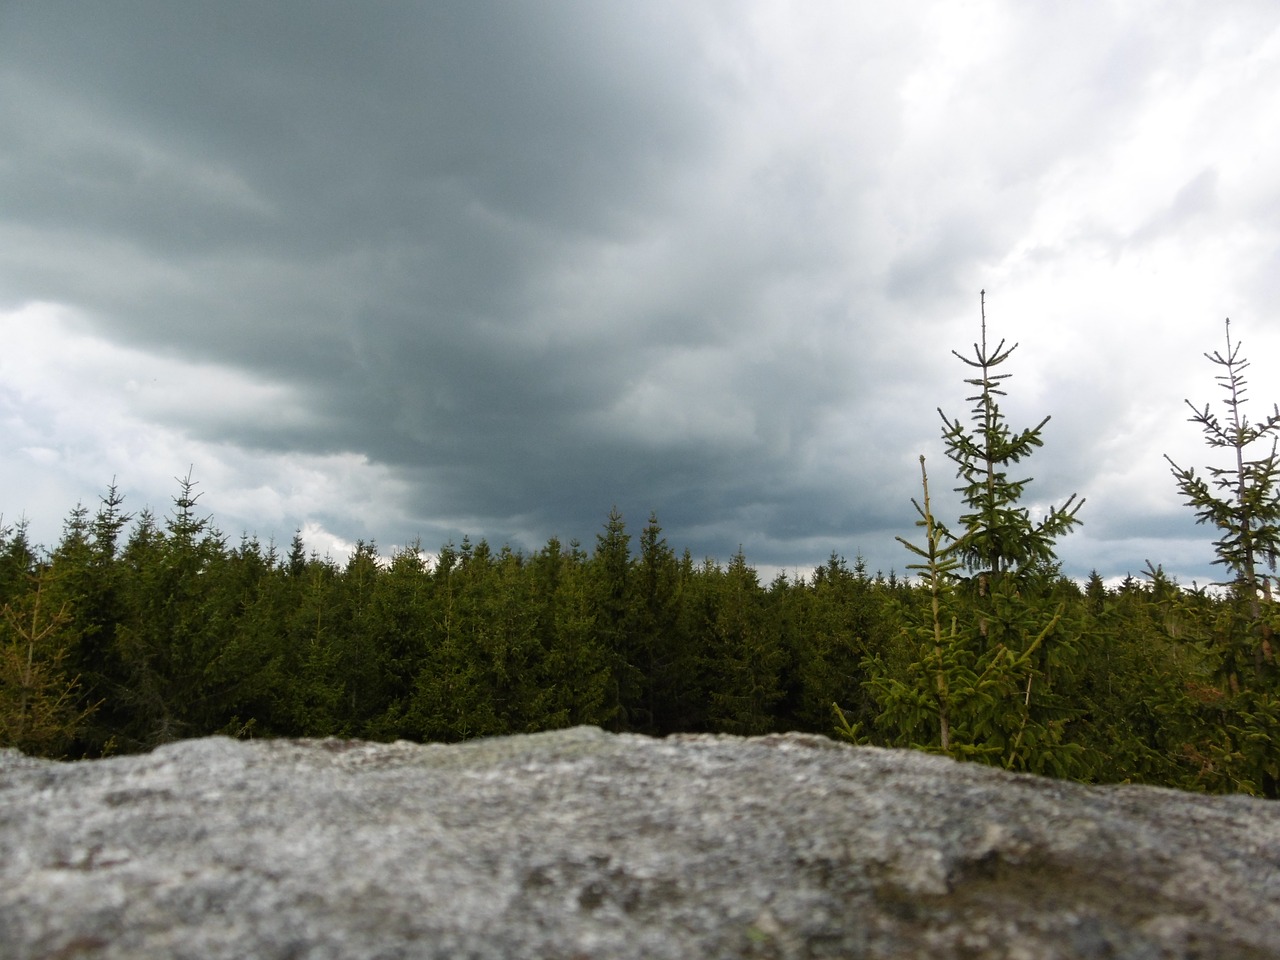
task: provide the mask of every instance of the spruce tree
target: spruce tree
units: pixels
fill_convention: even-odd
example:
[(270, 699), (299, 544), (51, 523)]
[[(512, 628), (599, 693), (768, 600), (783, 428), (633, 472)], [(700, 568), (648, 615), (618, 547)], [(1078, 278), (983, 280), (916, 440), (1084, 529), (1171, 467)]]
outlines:
[(844, 558), (833, 551), (825, 565), (814, 568), (810, 584), (802, 580), (786, 591), (796, 609), (796, 623), (791, 647), (794, 667), (796, 725), (804, 729), (825, 730), (833, 702), (845, 696), (844, 715), (854, 717), (852, 724), (869, 722), (878, 710), (874, 701), (866, 692), (854, 693), (850, 688), (858, 686), (863, 673), (862, 662), (873, 653), (888, 652), (895, 628), (888, 619), (888, 591), (867, 574), (865, 559), (857, 557), (851, 570)]
[[(883, 707), (876, 726), (894, 744), (916, 745), (1029, 771), (1067, 775), (1079, 770), (1079, 749), (1067, 743), (1067, 724), (1077, 712), (1057, 688), (1073, 679), (1080, 660), (1077, 630), (1066, 621), (1067, 602), (1051, 595), (1058, 579), (1054, 542), (1079, 523), (1076, 494), (1037, 520), (1022, 502), (1030, 477), (1013, 479), (1008, 472), (1042, 445), (1047, 416), (1034, 427), (1014, 431), (998, 405), (1008, 373), (997, 372), (1018, 347), (1002, 340), (993, 349), (988, 346), (984, 290), (981, 296), (981, 336), (971, 358), (952, 352), (976, 374), (964, 381), (975, 388), (970, 426), (939, 411), (947, 456), (956, 464), (964, 508), (956, 534), (937, 520), (930, 505), (923, 458), (921, 464), (926, 502), (915, 505), (927, 538), (924, 547), (901, 541), (923, 562), (910, 565), (922, 574), (928, 609), (908, 598), (903, 636), (914, 659), (898, 670), (877, 655), (867, 659), (867, 688)], [(846, 737), (858, 735), (840, 716), (837, 727)]]
[(47, 569), (30, 575), (30, 588), (23, 597), (14, 598), (0, 609), (0, 747), (15, 747), (26, 752), (47, 756), (59, 756), (75, 737), (79, 727), (95, 707), (91, 704), (84, 707), (79, 677), (67, 673), (65, 659), (74, 642), (75, 625), (67, 602), (52, 608), (45, 588), (49, 577)]
[[(956, 555), (965, 547), (963, 539), (946, 543), (932, 512), (925, 458), (920, 456), (923, 503), (912, 501), (920, 518), (917, 523), (925, 532), (925, 546), (918, 546), (901, 537), (895, 538), (923, 562), (908, 564), (907, 570), (917, 570), (929, 598), (929, 614), (917, 632), (924, 642), (921, 649), (923, 655), (916, 676), (925, 689), (915, 691), (924, 695), (920, 699), (931, 706), (930, 713), (936, 712), (938, 744), (942, 752), (951, 753), (951, 726), (952, 702), (960, 679), (967, 691), (973, 691), (980, 682), (958, 630), (952, 599), (954, 575), (961, 565)], [(886, 693), (901, 696), (906, 691), (890, 686)]]
[(726, 568), (713, 573), (714, 613), (703, 645), (709, 689), (708, 718), (714, 731), (744, 735), (765, 734), (773, 729), (775, 708), (783, 693), (780, 676), (787, 652), (769, 636), (758, 572), (748, 565), (740, 546)]
[(122, 720), (118, 712), (119, 689), (128, 681), (116, 648), (115, 632), (124, 613), (119, 588), (123, 585), (116, 550), (120, 530), (130, 518), (118, 509), (124, 501), (112, 483), (95, 518), (91, 521), (86, 508), (77, 505), (65, 524), (63, 538), (50, 557), (49, 586), (54, 605), (67, 604), (67, 614), (75, 622), (74, 641), (67, 654), (67, 671), (78, 677), (86, 703), (102, 705), (79, 728), (75, 743), (67, 747), (71, 756), (98, 756), (114, 750), (113, 732)]
[[(1260, 616), (1260, 595), (1271, 596), (1271, 578), (1263, 569), (1274, 575), (1280, 550), (1280, 458), (1277, 454), (1277, 442), (1280, 438), (1280, 405), (1273, 405), (1273, 412), (1257, 423), (1251, 423), (1242, 409), (1246, 401), (1247, 383), (1243, 375), (1250, 363), (1240, 355), (1242, 343), (1232, 341), (1229, 318), (1225, 323), (1227, 352), (1205, 353), (1206, 358), (1224, 371), (1215, 378), (1225, 392), (1226, 419), (1218, 419), (1207, 402), (1202, 410), (1188, 400), (1184, 401), (1193, 413), (1189, 420), (1201, 426), (1208, 447), (1229, 452), (1231, 462), (1225, 467), (1207, 467), (1208, 479), (1197, 475), (1194, 468), (1182, 468), (1166, 454), (1178, 488), (1196, 513), (1197, 523), (1212, 523), (1222, 535), (1214, 544), (1217, 556), (1213, 563), (1224, 565), (1232, 576), (1226, 583), (1248, 600), (1252, 618)], [(1250, 457), (1249, 448), (1270, 440), (1270, 449), (1261, 456)]]
[(681, 579), (678, 559), (665, 538), (655, 513), (651, 513), (640, 537), (640, 553), (633, 563), (635, 646), (644, 678), (642, 690), (643, 702), (636, 713), (646, 721), (641, 731), (650, 734), (665, 734), (680, 731), (685, 724), (697, 677), (697, 652), (681, 633), (679, 619)]
[(575, 539), (565, 551), (557, 538), (552, 537), (530, 564), (532, 602), (536, 607), (542, 654), (536, 669), (537, 682), (547, 691), (546, 726), (557, 727), (584, 724), (602, 725), (611, 719), (609, 703), (613, 684), (610, 655), (596, 634), (594, 609), (586, 566), (587, 556)]
[(957, 418), (951, 419), (939, 408), (947, 457), (955, 463), (962, 486), (956, 488), (969, 511), (959, 517), (962, 527), (960, 557), (972, 573), (995, 582), (1008, 573), (1020, 574), (1054, 565), (1056, 541), (1080, 522), (1076, 514), (1084, 502), (1073, 494), (1060, 506), (1051, 507), (1044, 517), (1033, 521), (1029, 509), (1021, 504), (1026, 488), (1033, 478), (1011, 479), (1007, 471), (1043, 446), (1042, 431), (1051, 418), (1046, 415), (1036, 426), (1015, 431), (1008, 425), (997, 399), (1007, 395), (1002, 385), (1012, 374), (993, 372), (1012, 357), (1019, 344), (1008, 346), (1003, 338), (994, 349), (988, 347), (984, 289), (981, 293), (981, 341), (973, 344), (973, 359), (952, 350), (953, 354), (977, 374), (964, 382), (979, 389), (970, 397), (972, 429)]
[(210, 734), (223, 726), (223, 706), (236, 681), (219, 675), (219, 661), (236, 623), (220, 608), (218, 593), (226, 555), (226, 542), (209, 517), (198, 515), (196, 484), (189, 475), (176, 479), (180, 487), (173, 499), (173, 509), (162, 529), (148, 509), (142, 511), (121, 555), (122, 575), (127, 583), (122, 598), (122, 618), (116, 632), (116, 647), (128, 681), (118, 692), (131, 717), (120, 733), (120, 746), (129, 749), (147, 747), (182, 737)]
[(592, 585), (592, 598), (596, 613), (596, 635), (609, 654), (613, 676), (613, 691), (609, 711), (614, 717), (613, 724), (617, 730), (643, 730), (650, 719), (644, 712), (647, 677), (643, 670), (646, 655), (637, 648), (632, 602), (634, 594), (631, 573), (630, 539), (623, 516), (615, 506), (610, 512), (603, 532), (596, 535), (596, 546), (589, 563)]
[[(1178, 487), (1200, 523), (1211, 523), (1219, 532), (1214, 563), (1225, 566), (1230, 578), (1220, 583), (1231, 591), (1225, 601), (1211, 611), (1210, 628), (1202, 647), (1213, 680), (1220, 688), (1212, 703), (1206, 704), (1205, 726), (1214, 730), (1203, 767), (1212, 787), (1280, 796), (1280, 672), (1273, 641), (1279, 612), (1272, 591), (1280, 545), (1280, 405), (1259, 422), (1251, 422), (1242, 409), (1246, 402), (1248, 361), (1241, 356), (1241, 342), (1232, 340), (1229, 320), (1225, 321), (1226, 351), (1204, 355), (1223, 372), (1215, 378), (1224, 391), (1225, 418), (1218, 418), (1207, 403), (1202, 409), (1186, 401), (1210, 448), (1228, 452), (1228, 465), (1206, 467), (1206, 478), (1166, 457)], [(1252, 454), (1254, 445), (1262, 445), (1262, 454)]]

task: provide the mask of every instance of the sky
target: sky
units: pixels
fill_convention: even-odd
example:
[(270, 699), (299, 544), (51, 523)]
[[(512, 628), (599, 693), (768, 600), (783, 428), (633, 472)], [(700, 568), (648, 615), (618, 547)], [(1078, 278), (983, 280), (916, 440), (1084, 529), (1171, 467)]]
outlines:
[(806, 573), (835, 553), (885, 572), (906, 568), (925, 456), (936, 513), (952, 523), (961, 510), (937, 412), (968, 417), (968, 371), (951, 351), (972, 355), (985, 303), (989, 342), (1017, 343), (1001, 407), (1014, 428), (1046, 423), (1024, 501), (1036, 514), (1078, 493), (1083, 525), (1058, 544), (1066, 574), (1139, 575), (1149, 560), (1188, 583), (1221, 579), (1208, 530), (1182, 502), (1164, 456), (1197, 468), (1223, 462), (1204, 442), (1184, 402), (1221, 404), (1208, 352), (1225, 349), (1224, 319), (1245, 347), (1254, 420), (1280, 400), (1280, 8), (1261, 2), (842, 2), (549, 0), (545, 2), (83, 2), (2, 0), (0, 33), (0, 513), (50, 547), (78, 502), (92, 509), (114, 480), (130, 509), (169, 513), (180, 477), (192, 476), (204, 511), (233, 544), (244, 534), (285, 546), (299, 529), (309, 549), (341, 559), (362, 538), (386, 554), (416, 541), (428, 552), (467, 536), (534, 552), (552, 536), (591, 548), (614, 506), (637, 535), (654, 512), (671, 547), (725, 562), (740, 548), (757, 570)]

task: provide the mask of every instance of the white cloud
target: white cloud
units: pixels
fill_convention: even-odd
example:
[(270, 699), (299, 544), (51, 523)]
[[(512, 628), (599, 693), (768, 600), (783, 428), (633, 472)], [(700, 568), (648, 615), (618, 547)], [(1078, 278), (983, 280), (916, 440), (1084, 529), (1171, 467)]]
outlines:
[(0, 357), (0, 445), (19, 454), (0, 486), (0, 498), (30, 518), (33, 539), (52, 547), (67, 512), (78, 501), (90, 501), (116, 479), (128, 499), (127, 510), (148, 506), (163, 516), (177, 490), (177, 480), (191, 470), (202, 496), (201, 505), (233, 539), (241, 530), (286, 543), (298, 526), (310, 532), (320, 553), (349, 551), (351, 540), (327, 531), (319, 517), (353, 530), (378, 527), (401, 507), (406, 489), (388, 470), (353, 452), (322, 454), (274, 451), (197, 439), (188, 428), (226, 425), (231, 433), (243, 419), (266, 418), (305, 425), (310, 417), (290, 388), (250, 378), (243, 372), (206, 363), (195, 363), (114, 344), (89, 332), (87, 323), (70, 308), (48, 303), (34, 303), (0, 314), (0, 341), (7, 345)]

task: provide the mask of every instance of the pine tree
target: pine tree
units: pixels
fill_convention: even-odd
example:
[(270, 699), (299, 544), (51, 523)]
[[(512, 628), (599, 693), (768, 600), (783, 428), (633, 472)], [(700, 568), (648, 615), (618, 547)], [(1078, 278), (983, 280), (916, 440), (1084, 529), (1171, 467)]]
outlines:
[[(1239, 354), (1243, 343), (1232, 341), (1229, 318), (1226, 322), (1226, 352), (1205, 353), (1205, 357), (1224, 371), (1215, 378), (1225, 391), (1226, 420), (1220, 420), (1207, 402), (1202, 410), (1186, 400), (1193, 414), (1189, 421), (1200, 425), (1210, 448), (1229, 451), (1232, 463), (1225, 467), (1206, 467), (1209, 480), (1197, 475), (1194, 468), (1183, 468), (1166, 455), (1179, 490), (1196, 513), (1197, 523), (1212, 523), (1222, 535), (1214, 544), (1217, 555), (1213, 563), (1224, 565), (1233, 577), (1226, 583), (1248, 600), (1251, 617), (1260, 617), (1260, 597), (1270, 597), (1273, 578), (1262, 571), (1274, 573), (1280, 552), (1280, 458), (1276, 452), (1280, 434), (1280, 405), (1273, 406), (1273, 412), (1260, 422), (1251, 423), (1243, 410), (1247, 389), (1244, 373), (1250, 363)], [(1270, 451), (1251, 459), (1248, 448), (1270, 440)]]
[(221, 656), (231, 622), (215, 615), (210, 603), (216, 592), (216, 571), (224, 557), (225, 541), (207, 516), (198, 516), (196, 485), (189, 475), (178, 479), (179, 489), (173, 500), (174, 509), (161, 530), (149, 511), (143, 510), (121, 556), (127, 582), (122, 602), (124, 613), (116, 635), (118, 651), (129, 681), (119, 692), (131, 716), (121, 735), (125, 747), (144, 747), (182, 737), (209, 734), (218, 729), (226, 686), (215, 679), (214, 662)]
[(584, 724), (602, 725), (611, 719), (608, 705), (613, 684), (609, 656), (595, 632), (595, 614), (587, 580), (587, 558), (577, 541), (571, 542), (568, 552), (554, 536), (529, 564), (534, 594), (531, 601), (537, 608), (538, 630), (543, 653), (537, 668), (538, 683), (547, 691), (546, 725), (556, 727)]
[(68, 671), (79, 677), (84, 703), (99, 706), (79, 728), (76, 743), (68, 748), (72, 756), (100, 756), (114, 750), (113, 733), (126, 720), (121, 711), (120, 695), (129, 678), (118, 650), (117, 631), (125, 612), (122, 596), (124, 577), (118, 554), (119, 535), (131, 516), (122, 512), (123, 498), (113, 481), (101, 499), (100, 507), (91, 521), (85, 509), (78, 506), (66, 523), (63, 539), (51, 558), (51, 587), (68, 603), (67, 610), (75, 623), (74, 642), (67, 654)]
[(676, 555), (663, 536), (656, 514), (651, 513), (640, 538), (640, 553), (633, 568), (635, 646), (644, 677), (641, 709), (637, 713), (646, 719), (642, 731), (651, 734), (665, 734), (680, 731), (687, 721), (697, 678), (697, 652), (681, 633), (679, 619), (681, 577)]
[(646, 676), (643, 671), (644, 653), (637, 649), (632, 610), (633, 589), (631, 579), (630, 538), (622, 515), (615, 506), (610, 513), (603, 533), (597, 534), (596, 546), (589, 564), (593, 588), (592, 595), (596, 613), (596, 632), (611, 659), (614, 689), (610, 711), (617, 729), (630, 731), (644, 728), (650, 718), (644, 714)]
[(82, 705), (79, 677), (67, 673), (65, 659), (74, 641), (75, 626), (66, 602), (51, 610), (46, 591), (47, 569), (31, 575), (29, 592), (6, 603), (0, 611), (0, 746), (11, 746), (33, 754), (58, 757), (73, 740), (80, 725), (95, 707)]
[(959, 554), (969, 570), (982, 578), (997, 582), (1007, 573), (1024, 573), (1055, 563), (1054, 543), (1080, 522), (1076, 516), (1083, 503), (1073, 494), (1060, 506), (1051, 507), (1045, 517), (1032, 521), (1028, 507), (1021, 505), (1026, 488), (1033, 478), (1009, 479), (1008, 469), (1026, 459), (1043, 444), (1042, 431), (1051, 418), (1047, 415), (1035, 426), (1015, 432), (1008, 426), (997, 399), (1006, 395), (1002, 385), (1012, 374), (992, 372), (1009, 360), (1019, 344), (1008, 346), (1003, 338), (993, 350), (988, 347), (985, 308), (985, 291), (981, 291), (981, 341), (973, 345), (973, 360), (955, 351), (951, 353), (978, 374), (964, 381), (980, 391), (967, 399), (974, 404), (971, 411), (972, 430), (958, 418), (952, 420), (939, 408), (947, 457), (954, 462), (963, 485), (957, 488), (969, 510), (959, 518), (963, 529)]
[(844, 558), (833, 552), (825, 565), (815, 569), (810, 583), (801, 582), (787, 592), (799, 607), (792, 645), (795, 676), (797, 683), (795, 714), (799, 727), (824, 731), (829, 725), (832, 702), (844, 698), (843, 710), (854, 717), (853, 723), (867, 724), (875, 711), (875, 702), (861, 691), (862, 662), (875, 652), (884, 652), (891, 639), (885, 617), (887, 592), (867, 575), (865, 561), (859, 556), (850, 570)]
[(762, 593), (756, 571), (748, 565), (740, 546), (724, 571), (715, 568), (713, 598), (714, 610), (707, 639), (702, 645), (707, 657), (705, 669), (709, 686), (708, 720), (714, 731), (746, 735), (764, 734), (773, 729), (775, 706), (782, 697), (781, 674), (786, 651), (767, 633)]
[[(1080, 769), (1080, 747), (1068, 743), (1067, 723), (1080, 712), (1064, 694), (1082, 667), (1079, 627), (1068, 618), (1069, 598), (1059, 597), (1055, 541), (1079, 523), (1076, 494), (1035, 521), (1022, 501), (1031, 478), (1011, 479), (1008, 471), (1043, 445), (1042, 432), (1049, 419), (1017, 432), (1009, 427), (998, 403), (1010, 374), (995, 372), (1017, 349), (1002, 340), (992, 349), (988, 344), (983, 290), (981, 335), (971, 359), (953, 350), (953, 354), (978, 374), (964, 381), (979, 391), (968, 398), (972, 403), (972, 428), (940, 411), (947, 457), (956, 464), (964, 506), (958, 535), (936, 520), (928, 500), (927, 477), (920, 459), (927, 502), (915, 505), (926, 534), (925, 547), (902, 541), (923, 562), (911, 565), (922, 574), (929, 609), (906, 614), (908, 650), (915, 643), (916, 653), (901, 675), (877, 656), (867, 662), (869, 688), (885, 708), (877, 723), (888, 731), (893, 742), (907, 742), (1002, 764), (1008, 768), (1065, 775)], [(958, 575), (963, 566), (972, 576), (966, 580)]]
[[(1200, 523), (1211, 523), (1222, 535), (1215, 541), (1216, 563), (1225, 566), (1231, 577), (1219, 585), (1230, 588), (1229, 601), (1212, 609), (1209, 634), (1202, 647), (1220, 694), (1205, 720), (1218, 730), (1204, 767), (1218, 782), (1213, 785), (1280, 797), (1280, 668), (1274, 647), (1274, 632), (1280, 615), (1273, 594), (1277, 558), (1280, 554), (1280, 405), (1258, 423), (1251, 422), (1243, 410), (1246, 401), (1248, 361), (1241, 355), (1242, 342), (1232, 340), (1229, 320), (1225, 322), (1226, 350), (1204, 355), (1222, 371), (1216, 378), (1225, 393), (1226, 417), (1220, 420), (1207, 403), (1202, 409), (1186, 401), (1210, 448), (1229, 453), (1228, 466), (1206, 468), (1208, 479), (1196, 474), (1194, 468), (1183, 468), (1166, 455), (1176, 484)], [(1264, 446), (1260, 456), (1250, 453), (1255, 443)]]

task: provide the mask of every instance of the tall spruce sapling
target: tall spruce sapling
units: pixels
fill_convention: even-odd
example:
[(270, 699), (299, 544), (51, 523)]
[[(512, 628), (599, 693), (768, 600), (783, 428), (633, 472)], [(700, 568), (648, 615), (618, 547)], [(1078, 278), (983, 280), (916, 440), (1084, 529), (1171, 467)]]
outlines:
[[(961, 696), (972, 695), (980, 682), (961, 639), (952, 602), (954, 580), (961, 563), (955, 555), (963, 541), (943, 542), (946, 534), (932, 513), (925, 456), (919, 457), (924, 501), (911, 500), (919, 516), (916, 526), (924, 529), (925, 545), (920, 547), (899, 536), (895, 538), (922, 561), (906, 565), (908, 570), (917, 571), (930, 600), (929, 617), (904, 629), (910, 642), (919, 649), (920, 660), (913, 664), (908, 682), (887, 675), (883, 662), (872, 657), (864, 664), (870, 675), (867, 685), (883, 708), (879, 722), (904, 730), (920, 730), (936, 723), (937, 747), (944, 753), (952, 753), (952, 702), (958, 692)], [(833, 704), (838, 734), (857, 743), (861, 739), (857, 724), (851, 724), (838, 704)]]
[[(1256, 622), (1261, 615), (1261, 599), (1270, 597), (1280, 546), (1280, 458), (1277, 454), (1277, 442), (1280, 437), (1280, 405), (1273, 405), (1273, 412), (1260, 422), (1251, 423), (1241, 409), (1246, 402), (1247, 383), (1243, 375), (1250, 363), (1239, 354), (1243, 343), (1232, 341), (1229, 318), (1225, 322), (1226, 352), (1205, 353), (1206, 358), (1224, 371), (1215, 378), (1227, 394), (1223, 400), (1227, 413), (1224, 421), (1212, 412), (1208, 402), (1202, 409), (1185, 400), (1193, 415), (1188, 420), (1200, 425), (1210, 448), (1230, 451), (1232, 463), (1225, 467), (1206, 467), (1208, 478), (1198, 476), (1193, 468), (1183, 468), (1166, 455), (1179, 490), (1196, 513), (1197, 523), (1212, 523), (1222, 534), (1214, 544), (1217, 556), (1213, 563), (1225, 565), (1233, 577), (1220, 585), (1232, 587), (1248, 604), (1250, 618)], [(1270, 439), (1270, 451), (1261, 456), (1250, 458), (1248, 448)]]
[(899, 536), (894, 538), (924, 562), (908, 564), (907, 570), (917, 570), (930, 596), (930, 619), (926, 628), (931, 634), (933, 656), (924, 658), (929, 665), (925, 670), (932, 673), (932, 684), (937, 704), (940, 745), (942, 752), (949, 752), (951, 747), (950, 714), (951, 685), (948, 681), (947, 655), (957, 647), (958, 631), (955, 615), (949, 617), (950, 622), (944, 633), (944, 601), (949, 599), (952, 578), (961, 565), (956, 553), (964, 549), (963, 539), (942, 544), (943, 532), (933, 516), (930, 500), (925, 456), (919, 458), (922, 478), (923, 506), (913, 498), (912, 503), (920, 517), (915, 524), (924, 528), (926, 539), (924, 549)]
[(1015, 432), (1008, 425), (996, 399), (1007, 395), (1001, 386), (1012, 374), (992, 372), (1011, 357), (1018, 345), (1007, 346), (1003, 338), (993, 350), (988, 347), (984, 289), (981, 293), (981, 341), (973, 345), (973, 360), (953, 350), (954, 355), (978, 374), (964, 381), (980, 391), (966, 399), (974, 403), (971, 413), (972, 429), (938, 409), (942, 422), (946, 454), (955, 464), (963, 485), (957, 488), (969, 510), (959, 518), (963, 531), (960, 559), (981, 580), (999, 581), (1004, 575), (1050, 566), (1055, 562), (1054, 543), (1080, 522), (1077, 514), (1085, 501), (1073, 494), (1060, 506), (1051, 506), (1045, 516), (1033, 521), (1027, 507), (1019, 505), (1031, 478), (1012, 480), (1006, 471), (1043, 445), (1041, 433), (1051, 417), (1045, 416), (1036, 426)]
[[(981, 336), (969, 358), (953, 350), (953, 354), (976, 374), (964, 381), (978, 390), (967, 399), (972, 402), (970, 426), (939, 411), (947, 457), (956, 465), (962, 485), (957, 488), (967, 509), (960, 517), (962, 543), (957, 552), (972, 575), (973, 609), (971, 615), (977, 641), (991, 651), (1003, 648), (1025, 673), (1017, 703), (1018, 725), (1005, 744), (1005, 764), (1062, 773), (1069, 749), (1064, 742), (1065, 726), (1080, 710), (1055, 690), (1081, 668), (1078, 631), (1065, 622), (1066, 602), (1055, 602), (1035, 580), (1056, 570), (1055, 543), (1081, 522), (1077, 514), (1086, 502), (1074, 493), (1036, 519), (1022, 501), (1032, 477), (1012, 478), (1008, 472), (1043, 445), (1043, 430), (1051, 418), (1047, 415), (1033, 427), (1012, 430), (998, 405), (1010, 373), (995, 372), (1017, 351), (1018, 343), (1008, 346), (1003, 338), (993, 349), (988, 345), (984, 290), (980, 292)], [(1008, 714), (989, 730), (1010, 730)]]
[[(1226, 567), (1231, 577), (1217, 584), (1230, 588), (1230, 602), (1218, 606), (1208, 650), (1213, 678), (1224, 686), (1206, 725), (1209, 735), (1201, 777), (1213, 787), (1280, 797), (1280, 697), (1276, 696), (1280, 667), (1273, 644), (1278, 611), (1273, 594), (1277, 559), (1280, 552), (1280, 406), (1255, 424), (1243, 412), (1248, 385), (1243, 374), (1250, 364), (1241, 355), (1242, 344), (1232, 339), (1229, 320), (1225, 321), (1226, 351), (1204, 355), (1223, 372), (1215, 378), (1224, 390), (1225, 418), (1218, 418), (1207, 403), (1202, 409), (1186, 401), (1210, 448), (1228, 451), (1228, 466), (1205, 468), (1207, 476), (1198, 476), (1193, 468), (1183, 468), (1166, 455), (1176, 484), (1200, 523), (1212, 523), (1221, 535), (1214, 543), (1217, 563)], [(1262, 444), (1262, 455), (1252, 455), (1253, 445)]]
[(907, 639), (916, 647), (917, 659), (899, 676), (879, 662), (868, 661), (868, 688), (883, 708), (876, 725), (898, 741), (1024, 770), (1066, 776), (1079, 771), (1080, 748), (1066, 741), (1067, 724), (1080, 712), (1057, 689), (1079, 661), (1075, 629), (1065, 621), (1065, 605), (1039, 589), (1038, 576), (1055, 568), (1054, 542), (1080, 522), (1077, 514), (1084, 501), (1072, 496), (1036, 520), (1021, 502), (1031, 478), (1011, 479), (1008, 470), (1044, 444), (1041, 435), (1048, 416), (1031, 429), (1011, 430), (998, 404), (1009, 374), (996, 371), (1017, 349), (1003, 340), (993, 349), (988, 346), (983, 290), (981, 338), (970, 357), (952, 352), (977, 374), (964, 380), (974, 388), (971, 426), (940, 412), (947, 456), (956, 465), (964, 507), (956, 534), (934, 518), (922, 465), (926, 502), (915, 505), (926, 534), (924, 547), (902, 541), (922, 562), (912, 564), (928, 593), (929, 610), (908, 614)]
[[(907, 569), (917, 571), (930, 603), (927, 613), (908, 606), (903, 634), (919, 655), (903, 676), (892, 675), (881, 658), (873, 656), (862, 663), (870, 678), (864, 684), (882, 708), (875, 725), (896, 745), (939, 751), (959, 759), (977, 760), (1042, 773), (1069, 774), (1068, 760), (1080, 751), (1062, 744), (1062, 724), (1032, 716), (1031, 683), (1042, 648), (1059, 627), (1063, 614), (1061, 607), (1046, 619), (1033, 607), (1017, 618), (1025, 640), (1016, 650), (1001, 642), (986, 646), (976, 641), (969, 629), (972, 611), (956, 593), (964, 541), (949, 536), (932, 513), (925, 459), (920, 456), (923, 503), (912, 499), (925, 535), (924, 547), (900, 537), (895, 538), (923, 562), (910, 563)], [(861, 732), (834, 703), (837, 735), (862, 743)]]

